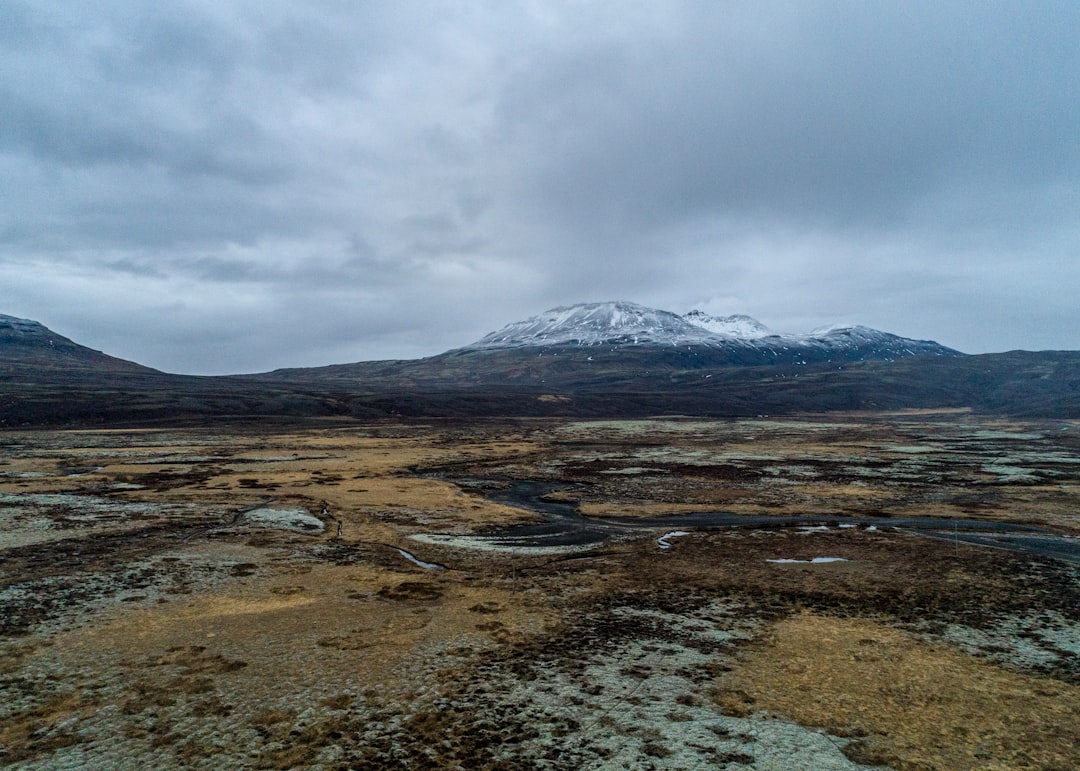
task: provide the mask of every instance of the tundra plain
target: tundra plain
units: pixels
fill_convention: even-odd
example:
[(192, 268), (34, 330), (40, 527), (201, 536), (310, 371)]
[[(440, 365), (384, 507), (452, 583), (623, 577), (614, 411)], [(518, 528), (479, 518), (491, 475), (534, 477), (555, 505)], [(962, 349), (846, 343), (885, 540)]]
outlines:
[[(1080, 420), (1017, 421), (946, 410), (745, 419), (379, 421), (305, 420), (145, 429), (4, 431), (0, 438), (0, 764), (19, 768), (721, 768), (1072, 769), (1080, 763)], [(709, 521), (718, 512), (737, 517), (735, 525)]]

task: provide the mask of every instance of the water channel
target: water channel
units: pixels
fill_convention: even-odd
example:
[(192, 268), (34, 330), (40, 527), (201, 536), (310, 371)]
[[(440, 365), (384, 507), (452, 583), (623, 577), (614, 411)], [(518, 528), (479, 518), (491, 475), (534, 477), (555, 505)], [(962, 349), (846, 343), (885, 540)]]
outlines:
[[(704, 512), (661, 516), (652, 518), (620, 517), (591, 518), (580, 514), (578, 502), (565, 499), (566, 492), (575, 489), (572, 485), (516, 479), (507, 487), (486, 490), (488, 500), (541, 514), (542, 522), (503, 528), (476, 536), (496, 546), (519, 548), (536, 548), (596, 546), (636, 531), (737, 528), (775, 528), (807, 526), (840, 526), (882, 529), (892, 528), (924, 536), (1019, 552), (1033, 556), (1080, 564), (1080, 540), (1040, 526), (973, 519), (947, 519), (926, 517), (794, 516), (745, 515), (726, 512)], [(563, 493), (562, 499), (551, 498), (553, 493)], [(463, 484), (473, 486), (472, 480)]]

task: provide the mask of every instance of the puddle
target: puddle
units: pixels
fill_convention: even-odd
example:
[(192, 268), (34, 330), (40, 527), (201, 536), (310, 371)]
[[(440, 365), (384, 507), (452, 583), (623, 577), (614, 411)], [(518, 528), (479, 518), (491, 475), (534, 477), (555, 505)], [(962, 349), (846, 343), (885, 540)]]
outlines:
[(405, 559), (420, 567), (429, 570), (441, 570), (445, 569), (445, 566), (438, 564), (426, 562), (419, 559), (409, 552), (403, 549), (399, 548), (397, 550)]
[(849, 561), (845, 558), (833, 557), (816, 557), (809, 560), (803, 560), (786, 558), (772, 559), (765, 560), (770, 563), (787, 564), (795, 563), (804, 564), (816, 564), (838, 562), (844, 562)]
[(580, 543), (566, 542), (552, 537), (545, 546), (543, 541), (539, 542), (531, 536), (510, 536), (462, 535), (439, 533), (420, 533), (408, 536), (411, 540), (432, 545), (496, 553), (505, 553), (525, 555), (561, 555), (591, 550), (608, 539), (600, 537)]
[(661, 537), (656, 540), (661, 549), (670, 549), (672, 544), (667, 539), (675, 537), (680, 537), (690, 535), (690, 533), (686, 531), (677, 530), (666, 533)]

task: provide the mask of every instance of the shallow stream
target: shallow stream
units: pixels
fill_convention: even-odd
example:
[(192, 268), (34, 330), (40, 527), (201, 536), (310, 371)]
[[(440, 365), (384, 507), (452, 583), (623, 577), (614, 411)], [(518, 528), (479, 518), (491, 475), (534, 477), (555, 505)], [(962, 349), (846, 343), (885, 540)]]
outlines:
[(740, 527), (773, 528), (798, 526), (882, 528), (898, 529), (924, 536), (1020, 552), (1038, 557), (1051, 558), (1080, 565), (1080, 539), (1059, 534), (1048, 528), (1004, 522), (973, 519), (946, 519), (926, 517), (848, 517), (743, 515), (727, 512), (704, 512), (670, 515), (649, 518), (629, 517), (590, 518), (580, 514), (578, 501), (550, 498), (554, 494), (575, 490), (573, 485), (516, 479), (507, 487), (491, 489), (495, 485), (485, 485), (487, 499), (534, 512), (543, 516), (543, 522), (502, 528), (472, 537), (486, 541), (493, 547), (522, 548), (582, 547), (601, 544), (639, 530), (711, 529)]

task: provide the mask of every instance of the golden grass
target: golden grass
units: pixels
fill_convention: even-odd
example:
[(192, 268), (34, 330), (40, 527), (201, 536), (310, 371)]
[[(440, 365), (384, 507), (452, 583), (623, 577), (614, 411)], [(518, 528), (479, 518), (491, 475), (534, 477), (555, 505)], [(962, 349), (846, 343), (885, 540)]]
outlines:
[(87, 669), (109, 671), (124, 661), (143, 692), (152, 693), (185, 688), (163, 664), (183, 666), (190, 672), (205, 671), (204, 658), (235, 664), (214, 670), (213, 687), (225, 702), (253, 706), (276, 702), (302, 690), (315, 699), (374, 688), (390, 693), (422, 686), (425, 667), (433, 667), (432, 652), (455, 648), (467, 651), (537, 633), (554, 620), (550, 610), (502, 588), (472, 586), (446, 571), (409, 570), (405, 562), (401, 571), (367, 564), (345, 566), (317, 565), (307, 572), (288, 572), (212, 595), (195, 595), (183, 601), (115, 614), (112, 619), (56, 636), (54, 644), (39, 653), (47, 660), (85, 660)]
[(849, 751), (860, 762), (887, 764), (898, 769), (1070, 769), (1080, 767), (1080, 688), (1053, 680), (1010, 672), (951, 649), (929, 645), (896, 630), (868, 620), (828, 618), (805, 613), (776, 623), (765, 641), (749, 650), (736, 669), (722, 677), (715, 697), (731, 712), (761, 709), (779, 713), (807, 726), (822, 726), (836, 735), (861, 737)]

